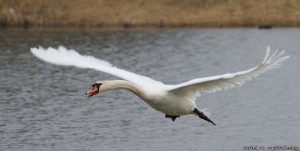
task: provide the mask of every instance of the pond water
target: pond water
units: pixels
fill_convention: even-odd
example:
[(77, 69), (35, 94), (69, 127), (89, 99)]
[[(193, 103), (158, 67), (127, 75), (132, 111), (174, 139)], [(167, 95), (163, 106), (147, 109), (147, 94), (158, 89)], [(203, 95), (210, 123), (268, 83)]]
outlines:
[[(118, 150), (145, 151), (169, 150), (176, 151), (192, 151), (196, 150), (213, 151), (243, 150), (248, 146), (262, 146), (266, 147), (289, 145), (300, 147), (300, 92), (300, 42), (300, 28), (276, 28), (269, 30), (260, 30), (253, 28), (225, 28), (217, 29), (203, 28), (197, 29), (179, 28), (177, 29), (150, 29), (95, 31), (0, 31), (0, 150), (31, 150), (98, 151), (114, 151)], [(192, 116), (182, 116), (173, 122), (169, 119), (165, 119), (163, 114), (153, 109), (133, 94), (124, 90), (117, 90), (101, 94), (88, 98), (84, 94), (95, 81), (104, 80), (119, 79), (107, 74), (91, 70), (57, 66), (45, 63), (35, 58), (29, 51), (31, 47), (36, 47), (40, 45), (46, 47), (56, 47), (60, 45), (73, 49), (85, 55), (92, 55), (110, 62), (120, 68), (148, 76), (168, 84), (177, 84), (194, 78), (210, 76), (243, 70), (253, 67), (262, 61), (269, 44), (273, 50), (284, 49), (291, 57), (281, 68), (270, 71), (254, 79), (240, 87), (228, 91), (211, 94), (203, 94), (196, 101), (199, 108), (208, 108), (212, 119), (218, 125), (216, 126)]]

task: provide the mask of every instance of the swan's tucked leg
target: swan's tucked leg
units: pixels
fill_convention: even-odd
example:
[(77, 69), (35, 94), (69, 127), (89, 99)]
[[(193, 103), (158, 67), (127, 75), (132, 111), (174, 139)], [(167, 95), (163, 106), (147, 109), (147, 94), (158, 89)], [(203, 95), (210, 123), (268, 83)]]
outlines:
[(177, 116), (167, 115), (166, 113), (165, 118), (171, 118), (173, 122), (174, 122), (176, 118), (180, 117), (181, 116)]
[(200, 117), (198, 118), (200, 118), (209, 122), (213, 124), (214, 125), (216, 125), (213, 121), (208, 118), (204, 113), (200, 111), (196, 108), (192, 111), (195, 113)]

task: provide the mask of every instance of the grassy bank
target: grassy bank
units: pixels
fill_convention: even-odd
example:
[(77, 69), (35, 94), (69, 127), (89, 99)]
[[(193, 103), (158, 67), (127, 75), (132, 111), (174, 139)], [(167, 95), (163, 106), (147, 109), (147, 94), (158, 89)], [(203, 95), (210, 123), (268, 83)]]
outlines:
[(142, 27), (146, 26), (167, 27), (187, 26), (208, 27), (241, 26), (257, 26), (261, 25), (284, 26), (300, 26), (300, 0), (0, 0), (0, 25), (4, 27), (17, 26), (29, 26), (36, 27), (40, 26), (47, 27), (67, 27), (71, 26), (76, 27)]

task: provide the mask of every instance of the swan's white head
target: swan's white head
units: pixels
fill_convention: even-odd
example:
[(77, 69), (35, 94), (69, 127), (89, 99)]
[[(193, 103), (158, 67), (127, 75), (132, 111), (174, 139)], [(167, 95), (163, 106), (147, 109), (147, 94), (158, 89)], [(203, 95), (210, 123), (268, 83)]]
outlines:
[(97, 94), (102, 92), (107, 91), (107, 82), (103, 81), (97, 81), (96, 83), (92, 84), (91, 88), (86, 92), (86, 96), (87, 94), (89, 98), (90, 97)]

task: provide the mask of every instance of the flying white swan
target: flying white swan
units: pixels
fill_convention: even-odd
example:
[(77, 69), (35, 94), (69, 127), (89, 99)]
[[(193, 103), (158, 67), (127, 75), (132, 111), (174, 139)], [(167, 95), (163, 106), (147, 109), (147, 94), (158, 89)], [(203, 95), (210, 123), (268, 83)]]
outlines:
[(110, 74), (121, 78), (125, 80), (116, 80), (108, 81), (104, 80), (96, 82), (86, 94), (90, 97), (96, 94), (115, 89), (125, 89), (130, 91), (139, 97), (152, 107), (157, 110), (165, 114), (165, 118), (171, 118), (174, 122), (177, 117), (189, 114), (193, 114), (215, 125), (202, 110), (198, 109), (195, 104), (196, 97), (201, 93), (205, 92), (210, 93), (230, 89), (241, 85), (252, 78), (257, 76), (262, 73), (271, 69), (279, 67), (282, 63), (290, 57), (288, 56), (283, 56), (284, 51), (270, 55), (270, 49), (268, 46), (266, 55), (261, 64), (253, 68), (243, 71), (208, 77), (194, 79), (177, 85), (167, 85), (153, 79), (118, 68), (105, 61), (96, 58), (92, 56), (81, 55), (74, 50), (69, 50), (62, 46), (60, 46), (56, 49), (50, 47), (46, 49), (42, 47), (36, 48), (31, 48), (32, 54), (38, 58), (46, 62), (58, 65), (67, 66), (73, 66), (81, 68), (87, 68), (96, 70)]

